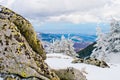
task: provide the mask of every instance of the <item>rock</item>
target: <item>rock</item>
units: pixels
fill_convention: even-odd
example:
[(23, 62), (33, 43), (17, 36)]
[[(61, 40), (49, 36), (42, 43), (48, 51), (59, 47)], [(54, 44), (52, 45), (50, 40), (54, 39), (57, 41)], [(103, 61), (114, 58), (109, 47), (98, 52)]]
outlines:
[(97, 59), (93, 58), (88, 58), (84, 59), (80, 58), (78, 59), (76, 59), (71, 62), (74, 63), (84, 63), (93, 65), (103, 68), (109, 68), (109, 66), (105, 61), (101, 61)]
[(13, 24), (18, 27), (16, 28), (19, 29), (19, 30), (22, 35), (23, 36), (24, 36), (31, 47), (32, 49), (43, 57), (44, 57), (45, 60), (46, 55), (45, 57), (45, 52), (42, 45), (37, 37), (36, 38), (37, 35), (34, 30), (31, 24), (31, 23), (21, 16), (10, 10), (9, 9), (2, 6), (0, 6), (0, 7), (2, 10), (0, 12), (0, 18), (2, 18), (4, 20), (8, 20)]
[[(0, 6), (0, 41), (0, 73), (8, 74), (15, 74), (21, 77), (22, 78), (32, 77), (36, 77), (40, 79), (41, 80), (59, 80), (59, 79), (56, 74), (49, 69), (47, 64), (44, 61), (46, 57), (44, 50), (41, 43), (38, 39), (36, 34), (31, 24), (26, 19), (12, 11), (7, 8)], [(9, 78), (8, 80), (10, 80)]]
[(19, 76), (15, 74), (1, 74), (0, 77), (4, 78), (4, 80), (41, 80), (39, 78), (35, 77), (22, 78)]
[(83, 73), (78, 70), (74, 68), (70, 67), (66, 69), (54, 70), (55, 73), (59, 76), (60, 80), (87, 80), (86, 77), (82, 74)]

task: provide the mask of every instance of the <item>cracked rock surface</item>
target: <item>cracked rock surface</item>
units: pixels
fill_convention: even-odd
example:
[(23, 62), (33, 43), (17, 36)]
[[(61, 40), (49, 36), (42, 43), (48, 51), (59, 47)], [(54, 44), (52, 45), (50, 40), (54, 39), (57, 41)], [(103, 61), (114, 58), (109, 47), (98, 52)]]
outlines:
[[(9, 9), (2, 6), (0, 6), (0, 74), (4, 74), (5, 75), (0, 77), (6, 78), (5, 74), (8, 75), (13, 75), (11, 74), (17, 75), (19, 79), (17, 80), (22, 80), (22, 78), (28, 78), (28, 80), (33, 80), (32, 77), (36, 77), (36, 80), (59, 80), (59, 79), (56, 74), (49, 69), (47, 64), (44, 61), (46, 57), (44, 50), (41, 43), (38, 39), (34, 30), (31, 24), (26, 19), (19, 15)], [(16, 80), (18, 79), (13, 79), (10, 77), (6, 77), (9, 78), (5, 80)]]

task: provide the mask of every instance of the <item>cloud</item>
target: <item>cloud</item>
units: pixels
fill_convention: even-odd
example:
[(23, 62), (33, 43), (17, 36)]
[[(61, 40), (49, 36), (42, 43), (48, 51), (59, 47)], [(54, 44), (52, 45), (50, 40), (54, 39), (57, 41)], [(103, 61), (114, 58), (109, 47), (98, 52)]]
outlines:
[(64, 21), (62, 22), (66, 21), (64, 22), (69, 22), (76, 23), (74, 24), (89, 22), (87, 23), (92, 22), (98, 22), (100, 20), (99, 17), (93, 16), (95, 15), (85, 14), (80, 14), (82, 13), (77, 14), (73, 13), (75, 14), (62, 15), (58, 16), (52, 16), (47, 19), (47, 21)]
[(15, 1), (16, 0), (0, 0), (0, 3), (5, 6), (7, 7), (11, 7), (12, 5)]
[(33, 22), (33, 20), (36, 20), (36, 22), (42, 22), (55, 21), (59, 22), (57, 21), (69, 22), (77, 24), (78, 23), (93, 22), (97, 22), (104, 21), (112, 16), (116, 17), (120, 17), (119, 15), (120, 11), (120, 1), (118, 0), (28, 0), (1, 0), (0, 2), (1, 4), (10, 8), (27, 18)]

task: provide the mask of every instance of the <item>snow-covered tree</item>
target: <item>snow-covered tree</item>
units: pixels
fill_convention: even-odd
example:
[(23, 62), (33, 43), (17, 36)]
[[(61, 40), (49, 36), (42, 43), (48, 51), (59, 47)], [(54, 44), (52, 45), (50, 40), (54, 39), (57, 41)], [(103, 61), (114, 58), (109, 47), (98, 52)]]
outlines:
[(72, 40), (68, 38), (69, 39), (65, 39), (64, 35), (63, 37), (62, 35), (60, 43), (61, 48), (61, 52), (62, 51), (66, 54), (70, 56), (76, 56), (76, 52), (74, 50), (73, 44), (74, 46), (74, 44)]
[(91, 57), (95, 57), (95, 58), (109, 62), (117, 62), (117, 60), (120, 64), (120, 58), (119, 60), (120, 56), (120, 21), (119, 21), (115, 19), (114, 18), (111, 22), (110, 27), (111, 25), (111, 29), (110, 32), (106, 34), (106, 35), (102, 33), (100, 28), (98, 26), (97, 31), (97, 37), (98, 35), (95, 46), (96, 47), (93, 51), (91, 55)]
[(43, 43), (42, 41), (43, 45), (44, 49), (45, 49), (46, 53), (53, 53), (53, 47), (52, 43), (44, 41)]
[(76, 56), (76, 52), (74, 50), (73, 44), (74, 46), (74, 44), (72, 40), (68, 38), (67, 40), (64, 36), (63, 34), (61, 37), (61, 40), (55, 40), (54, 42), (54, 39), (52, 44), (51, 42), (51, 45), (45, 48), (47, 49), (44, 50), (48, 50), (45, 52), (50, 53), (61, 53), (66, 54), (70, 56)]
[(92, 52), (91, 57), (97, 58), (97, 59), (101, 60), (105, 60), (106, 56), (106, 52), (107, 44), (106, 35), (103, 33), (102, 32), (100, 27), (98, 26), (96, 30), (97, 30), (96, 36), (97, 35), (98, 36), (96, 40), (96, 44), (94, 46), (95, 48)]
[(118, 21), (114, 19), (113, 19), (111, 23), (111, 28), (110, 32), (108, 36), (109, 45), (108, 48), (108, 52), (111, 53), (120, 53), (120, 21)]
[(53, 53), (59, 53), (61, 49), (60, 42), (60, 40), (56, 40), (55, 42), (54, 40), (53, 47)]
[[(120, 58), (120, 21), (115, 19), (114, 18), (111, 22), (111, 29), (108, 35), (108, 43), (109, 43), (107, 48), (108, 50), (107, 51), (108, 57), (110, 62), (118, 62), (120, 63), (120, 59), (117, 58)], [(113, 60), (114, 60), (115, 61), (113, 61)]]

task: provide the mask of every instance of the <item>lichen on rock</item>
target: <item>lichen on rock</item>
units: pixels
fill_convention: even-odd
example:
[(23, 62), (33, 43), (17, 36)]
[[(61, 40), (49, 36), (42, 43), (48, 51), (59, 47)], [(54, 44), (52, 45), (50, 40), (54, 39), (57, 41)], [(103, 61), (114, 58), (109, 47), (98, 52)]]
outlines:
[(44, 60), (46, 56), (43, 48), (41, 43), (38, 39), (34, 30), (31, 24), (26, 19), (12, 11), (7, 8), (0, 6), (0, 41), (0, 73), (9, 74), (15, 74), (23, 78), (32, 77), (36, 77), (40, 80), (59, 80), (59, 79), (56, 74), (49, 69), (47, 64), (44, 61)]
[(60, 80), (87, 80), (85, 76), (84, 77), (83, 73), (76, 69), (72, 67), (68, 67), (67, 69), (53, 70), (58, 76), (59, 76)]
[(6, 19), (7, 19), (11, 22), (16, 26), (17, 26), (17, 27), (20, 31), (21, 34), (25, 37), (27, 41), (34, 51), (41, 55), (45, 60), (46, 55), (45, 57), (45, 53), (42, 45), (38, 39), (36, 34), (31, 24), (31, 23), (21, 16), (17, 14), (11, 10), (7, 8), (0, 6), (1, 8), (0, 14), (1, 12), (0, 16), (1, 18)]
[(84, 59), (81, 58), (73, 60), (72, 63), (84, 63), (93, 65), (103, 68), (109, 68), (109, 66), (105, 61), (101, 61), (97, 59), (93, 58), (89, 58), (91, 57)]

